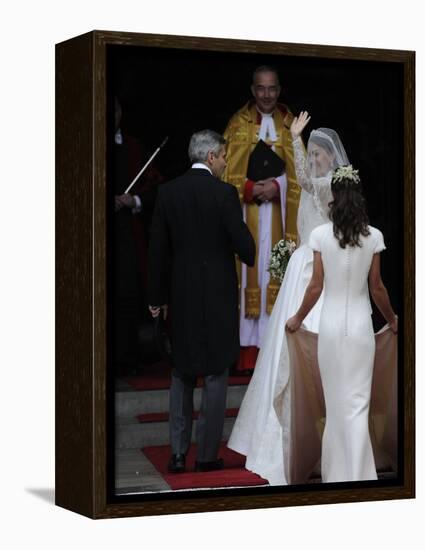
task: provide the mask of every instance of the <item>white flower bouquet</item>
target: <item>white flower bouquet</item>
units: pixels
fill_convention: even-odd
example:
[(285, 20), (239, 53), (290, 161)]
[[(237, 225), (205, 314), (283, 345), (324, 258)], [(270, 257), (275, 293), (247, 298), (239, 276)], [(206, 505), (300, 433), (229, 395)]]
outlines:
[(291, 240), (285, 240), (283, 239), (276, 243), (276, 245), (272, 249), (268, 270), (270, 273), (271, 277), (282, 283), (290, 257), (296, 248), (296, 243)]

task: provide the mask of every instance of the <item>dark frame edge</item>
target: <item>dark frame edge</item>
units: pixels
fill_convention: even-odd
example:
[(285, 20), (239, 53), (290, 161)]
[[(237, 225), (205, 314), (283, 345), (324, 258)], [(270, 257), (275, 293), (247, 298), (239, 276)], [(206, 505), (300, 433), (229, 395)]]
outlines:
[(96, 279), (93, 306), (93, 315), (97, 321), (94, 325), (94, 399), (93, 408), (95, 419), (93, 470), (95, 491), (93, 495), (93, 517), (98, 518), (107, 508), (107, 455), (108, 435), (106, 429), (107, 420), (106, 385), (106, 367), (107, 362), (106, 347), (106, 329), (107, 323), (106, 300), (106, 167), (105, 163), (107, 143), (106, 137), (107, 133), (105, 114), (106, 108), (106, 49), (95, 30), (92, 35), (94, 56), (93, 69), (94, 88), (93, 99), (93, 115), (96, 133), (93, 143), (94, 172), (93, 179), (94, 214), (93, 218), (94, 240), (94, 251), (93, 262)]
[(94, 380), (92, 355), (93, 343), (93, 279), (92, 180), (93, 168), (92, 145), (94, 129), (92, 112), (93, 80), (92, 76), (93, 52), (91, 32), (56, 45), (56, 244), (56, 378), (55, 383), (56, 431), (56, 480), (55, 501), (57, 505), (90, 517), (94, 514), (93, 498), (94, 490), (93, 461), (96, 457), (93, 445), (93, 389), (96, 385)]
[(264, 53), (274, 55), (284, 55), (318, 57), (324, 57), (334, 59), (343, 59), (379, 61), (407, 62), (416, 52), (409, 50), (397, 50), (331, 45), (322, 45), (249, 40), (208, 37), (200, 37), (173, 35), (95, 30), (94, 32), (99, 46), (105, 46), (109, 44), (118, 45), (124, 45), (207, 50), (252, 53)]
[(346, 489), (315, 491), (312, 498), (313, 492), (303, 493), (289, 493), (281, 495), (241, 496), (210, 497), (199, 499), (183, 499), (170, 501), (107, 505), (104, 510), (99, 510), (95, 519), (101, 519), (125, 517), (179, 514), (243, 510), (254, 509), (268, 509), (280, 507), (337, 504), (378, 501), (410, 499), (414, 497), (414, 490), (405, 487), (387, 487), (376, 489)]
[(404, 185), (407, 190), (404, 208), (404, 245), (405, 249), (404, 262), (404, 358), (404, 410), (404, 452), (405, 462), (404, 466), (405, 484), (412, 491), (412, 498), (415, 497), (415, 371), (415, 61), (416, 57), (415, 52), (408, 52), (404, 64)]

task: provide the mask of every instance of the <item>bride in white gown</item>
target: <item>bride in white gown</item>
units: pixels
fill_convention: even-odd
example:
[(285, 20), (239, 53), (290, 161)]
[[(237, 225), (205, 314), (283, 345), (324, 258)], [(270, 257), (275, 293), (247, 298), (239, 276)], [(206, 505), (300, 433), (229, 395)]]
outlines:
[[(308, 142), (306, 159), (301, 139), (301, 132), (310, 120), (307, 112), (302, 112), (294, 119), (291, 129), (294, 151), (297, 180), (302, 189), (297, 221), (299, 246), (291, 257), (270, 318), (251, 381), (248, 387), (228, 442), (228, 447), (246, 456), (246, 468), (256, 473), (273, 485), (281, 485), (290, 483), (289, 469), (290, 449), (290, 405), (288, 348), (285, 336), (285, 323), (297, 310), (301, 303), (312, 274), (313, 253), (308, 244), (311, 231), (316, 227), (328, 222), (329, 203), (332, 199), (330, 184), (333, 169), (349, 163), (343, 146), (336, 132), (325, 127), (312, 131)], [(302, 324), (309, 330), (317, 334), (322, 304), (321, 297)]]
[(321, 473), (323, 482), (359, 481), (378, 479), (369, 428), (369, 414), (375, 351), (375, 338), (372, 325), (369, 292), (394, 333), (397, 333), (397, 321), (381, 278), (379, 253), (385, 249), (382, 233), (374, 227), (369, 226), (358, 174), (351, 166), (345, 166), (334, 171), (331, 186), (333, 198), (329, 217), (332, 221), (314, 229), (310, 235), (309, 244), (314, 253), (313, 274), (300, 307), (294, 316), (287, 321), (287, 329), (292, 333), (299, 329), (303, 320), (321, 295), (324, 287), (322, 312), (319, 327), (317, 355), (326, 409), (326, 422), (322, 440)]

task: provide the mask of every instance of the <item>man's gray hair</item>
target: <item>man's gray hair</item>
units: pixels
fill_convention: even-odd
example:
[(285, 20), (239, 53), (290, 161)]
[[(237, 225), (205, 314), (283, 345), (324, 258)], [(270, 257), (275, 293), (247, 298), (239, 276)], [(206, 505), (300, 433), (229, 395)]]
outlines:
[(277, 70), (275, 67), (268, 65), (261, 65), (256, 68), (253, 72), (252, 77), (252, 82), (254, 85), (256, 78), (256, 76), (260, 73), (270, 72), (275, 74), (277, 82), (280, 86), (279, 75)]
[(226, 142), (223, 136), (212, 130), (207, 129), (200, 131), (193, 134), (190, 140), (188, 152), (191, 163), (202, 162), (206, 162), (209, 151), (217, 155), (219, 154), (221, 148)]

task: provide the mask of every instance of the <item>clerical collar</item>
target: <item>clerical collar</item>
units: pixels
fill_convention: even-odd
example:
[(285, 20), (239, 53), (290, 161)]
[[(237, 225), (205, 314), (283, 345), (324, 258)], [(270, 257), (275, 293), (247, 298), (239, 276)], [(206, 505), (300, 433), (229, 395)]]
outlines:
[(212, 172), (210, 168), (206, 165), (203, 163), (197, 162), (192, 165), (192, 168), (196, 168), (197, 169), (199, 168), (208, 170), (212, 176)]
[(274, 111), (270, 113), (264, 113), (259, 109), (257, 105), (256, 104), (256, 108), (259, 114), (263, 117), (272, 117), (274, 113)]
[(268, 139), (273, 142), (273, 143), (277, 141), (277, 136), (276, 132), (275, 123), (272, 114), (264, 114), (261, 119), (260, 127), (258, 135), (259, 139), (260, 139), (266, 142)]

